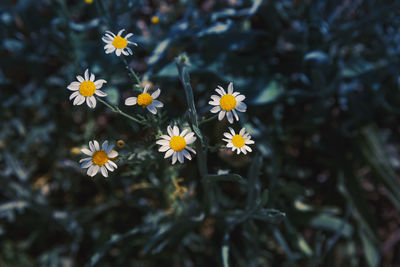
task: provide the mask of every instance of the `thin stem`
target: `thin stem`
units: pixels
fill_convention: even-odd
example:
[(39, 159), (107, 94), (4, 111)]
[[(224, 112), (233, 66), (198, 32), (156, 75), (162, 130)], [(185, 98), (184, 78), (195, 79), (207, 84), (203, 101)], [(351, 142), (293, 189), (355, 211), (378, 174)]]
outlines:
[(208, 122), (212, 121), (218, 117), (218, 114), (214, 115), (210, 117), (199, 122), (199, 125), (201, 125)]
[(180, 64), (177, 60), (177, 65), (180, 79), (184, 87), (189, 111), (190, 118), (193, 130), (198, 137), (195, 144), (197, 153), (197, 161), (200, 173), (203, 179), (208, 173), (207, 167), (206, 154), (203, 148), (204, 140), (200, 131), (198, 127), (199, 125), (198, 121), (197, 114), (194, 102), (193, 91), (190, 82), (190, 78), (186, 68), (185, 64)]
[(136, 122), (140, 124), (144, 124), (143, 122), (136, 118), (126, 113), (121, 110), (120, 110), (118, 106), (113, 106), (102, 99), (98, 97), (95, 98), (100, 102), (104, 104), (113, 112), (118, 113), (126, 117), (131, 120)]
[(122, 57), (122, 59), (126, 67), (126, 68), (134, 79), (135, 79), (137, 84), (140, 86), (141, 86), (141, 82), (139, 77), (138, 76), (129, 65), (125, 57)]

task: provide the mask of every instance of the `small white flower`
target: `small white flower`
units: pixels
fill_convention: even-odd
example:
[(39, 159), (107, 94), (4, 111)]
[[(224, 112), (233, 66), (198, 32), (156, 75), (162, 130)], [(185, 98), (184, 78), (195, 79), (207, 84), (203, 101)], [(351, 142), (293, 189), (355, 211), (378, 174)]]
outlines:
[(108, 141), (103, 142), (101, 149), (99, 143), (95, 140), (89, 142), (89, 149), (84, 148), (84, 149), (80, 150), (85, 154), (89, 156), (79, 161), (81, 164), (81, 168), (88, 168), (87, 175), (92, 177), (97, 174), (99, 170), (104, 177), (108, 177), (108, 173), (107, 169), (110, 171), (114, 171), (114, 169), (117, 169), (117, 165), (111, 160), (114, 159), (118, 156), (118, 151), (112, 150), (114, 146), (112, 145), (108, 145)]
[(220, 86), (214, 90), (221, 96), (216, 95), (212, 95), (211, 98), (212, 100), (208, 103), (214, 107), (209, 111), (215, 114), (219, 112), (218, 119), (221, 120), (224, 118), (225, 114), (229, 122), (233, 124), (233, 115), (238, 122), (239, 118), (236, 111), (245, 112), (247, 107), (245, 103), (241, 102), (245, 99), (245, 96), (240, 94), (239, 92), (233, 92), (233, 85), (231, 81), (228, 87), (228, 93), (226, 93), (224, 89)]
[(247, 155), (247, 151), (252, 153), (252, 149), (248, 146), (246, 146), (250, 144), (254, 144), (254, 140), (251, 140), (251, 136), (247, 133), (246, 132), (245, 128), (242, 128), (239, 133), (240, 134), (235, 134), (235, 131), (230, 127), (229, 126), (230, 133), (226, 132), (223, 135), (228, 139), (221, 139), (227, 143), (226, 147), (227, 146), (228, 148), (232, 148), (232, 152), (233, 151), (237, 150), (237, 155), (241, 152)]
[(161, 146), (159, 149), (160, 152), (166, 152), (164, 158), (168, 158), (168, 157), (172, 156), (172, 164), (175, 164), (177, 160), (181, 163), (184, 163), (184, 157), (191, 161), (191, 156), (188, 151), (192, 152), (192, 153), (196, 154), (195, 150), (188, 146), (193, 143), (196, 139), (193, 132), (189, 132), (189, 129), (184, 129), (180, 134), (179, 128), (176, 126), (172, 127), (168, 125), (167, 131), (169, 135), (162, 135), (160, 139), (156, 143)]
[(79, 105), (83, 104), (86, 100), (87, 105), (91, 108), (95, 108), (96, 104), (96, 99), (94, 95), (95, 94), (100, 97), (104, 97), (108, 95), (100, 89), (106, 81), (102, 79), (95, 81), (95, 74), (90, 74), (87, 68), (84, 74), (84, 78), (78, 74), (77, 78), (78, 82), (74, 81), (68, 85), (67, 89), (74, 91), (70, 96), (70, 100), (74, 99), (73, 105)]
[(107, 30), (105, 34), (102, 38), (102, 39), (106, 44), (104, 47), (106, 55), (115, 51), (116, 55), (120, 57), (121, 53), (126, 56), (131, 55), (133, 54), (131, 49), (127, 45), (130, 44), (137, 46), (137, 43), (129, 41), (128, 39), (134, 34), (130, 33), (129, 33), (123, 37), (121, 35), (125, 29), (123, 29), (119, 31), (117, 35)]
[(147, 84), (144, 89), (142, 94), (139, 94), (138, 97), (130, 97), (125, 100), (125, 105), (130, 106), (137, 104), (141, 106), (143, 108), (147, 108), (151, 113), (155, 114), (157, 113), (157, 109), (155, 108), (159, 108), (163, 107), (163, 103), (157, 100), (155, 100), (160, 94), (161, 90), (159, 89), (158, 89), (150, 95), (151, 94), (147, 93), (149, 85)]

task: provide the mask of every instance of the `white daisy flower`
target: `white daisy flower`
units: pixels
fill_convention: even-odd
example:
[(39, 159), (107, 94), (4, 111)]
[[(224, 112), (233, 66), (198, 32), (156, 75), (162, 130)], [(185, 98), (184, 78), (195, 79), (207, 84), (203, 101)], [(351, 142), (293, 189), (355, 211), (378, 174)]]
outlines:
[(108, 95), (100, 89), (107, 80), (102, 79), (95, 81), (95, 74), (90, 74), (87, 68), (84, 74), (84, 78), (78, 74), (77, 78), (78, 82), (74, 81), (68, 85), (67, 89), (74, 91), (70, 96), (70, 100), (74, 99), (73, 105), (79, 105), (83, 104), (86, 100), (87, 105), (91, 108), (95, 108), (96, 102), (95, 94), (100, 97), (104, 97)]
[(157, 100), (155, 100), (160, 94), (160, 89), (158, 89), (150, 95), (151, 94), (147, 93), (149, 85), (147, 84), (144, 89), (142, 94), (139, 94), (138, 97), (130, 97), (125, 100), (125, 105), (130, 106), (137, 104), (141, 106), (143, 108), (147, 108), (151, 113), (155, 114), (157, 113), (157, 109), (155, 108), (159, 108), (163, 107), (163, 103)]
[(218, 119), (221, 120), (224, 118), (225, 114), (229, 122), (233, 124), (233, 115), (238, 122), (239, 118), (236, 111), (245, 112), (247, 107), (242, 101), (245, 99), (245, 96), (240, 94), (239, 92), (233, 92), (233, 85), (231, 81), (228, 87), (228, 93), (226, 93), (224, 89), (220, 86), (214, 90), (221, 96), (216, 95), (212, 95), (209, 104), (215, 106), (209, 111), (215, 114), (219, 112)]
[(233, 151), (237, 150), (237, 155), (241, 152), (247, 155), (247, 151), (252, 153), (252, 149), (248, 146), (246, 146), (250, 144), (254, 144), (254, 140), (251, 140), (251, 136), (247, 133), (246, 132), (245, 128), (242, 128), (239, 133), (240, 134), (235, 134), (235, 131), (230, 127), (229, 126), (230, 133), (226, 132), (223, 135), (227, 138), (222, 140), (228, 143), (225, 145), (229, 148), (232, 148), (232, 152)]
[(196, 154), (195, 150), (188, 146), (193, 143), (196, 139), (193, 132), (189, 132), (189, 129), (184, 129), (180, 134), (179, 128), (176, 126), (172, 127), (168, 126), (167, 130), (169, 135), (162, 135), (160, 141), (159, 139), (156, 143), (161, 146), (159, 149), (160, 152), (166, 152), (164, 158), (169, 158), (172, 154), (172, 164), (175, 164), (177, 160), (181, 163), (184, 163), (184, 157), (191, 161), (191, 156), (188, 151), (192, 152), (192, 153)]
[(92, 177), (97, 174), (99, 170), (104, 177), (108, 177), (108, 173), (107, 169), (110, 171), (114, 171), (114, 169), (117, 169), (117, 165), (113, 161), (118, 155), (118, 151), (112, 150), (114, 146), (112, 145), (108, 145), (108, 141), (103, 142), (101, 149), (98, 142), (95, 140), (89, 142), (89, 149), (85, 148), (80, 150), (89, 157), (84, 158), (79, 161), (81, 164), (81, 168), (88, 168), (87, 175)]
[(104, 47), (106, 55), (115, 51), (116, 55), (120, 57), (121, 53), (126, 56), (131, 55), (133, 54), (132, 50), (128, 47), (128, 44), (131, 44), (137, 46), (137, 43), (129, 41), (128, 39), (134, 34), (130, 33), (129, 33), (123, 37), (121, 35), (125, 29), (123, 29), (119, 31), (117, 35), (107, 30), (105, 34), (102, 38), (102, 39), (106, 44)]

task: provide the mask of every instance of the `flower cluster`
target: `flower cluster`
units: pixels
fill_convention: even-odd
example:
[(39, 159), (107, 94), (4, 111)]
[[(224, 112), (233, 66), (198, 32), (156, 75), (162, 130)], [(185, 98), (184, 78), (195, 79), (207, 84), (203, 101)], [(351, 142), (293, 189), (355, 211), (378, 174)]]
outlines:
[[(164, 158), (172, 157), (172, 165), (177, 162), (184, 163), (185, 158), (191, 161), (192, 155), (197, 153), (191, 146), (197, 139), (194, 133), (188, 127), (181, 131), (177, 125), (169, 125), (167, 128), (167, 134), (161, 135), (156, 142), (159, 146), (159, 152), (165, 152)], [(113, 145), (109, 145), (108, 141), (104, 141), (101, 148), (97, 140), (89, 141), (89, 149), (84, 148), (80, 151), (88, 156), (80, 160), (81, 168), (87, 168), (87, 174), (92, 177), (100, 171), (104, 177), (108, 177), (108, 171), (113, 171), (118, 168), (115, 162), (118, 155), (117, 151), (113, 150)], [(222, 120), (226, 117), (228, 122), (232, 124), (234, 120), (239, 121), (238, 112), (246, 112), (245, 96), (238, 92), (234, 92), (233, 83), (230, 82), (226, 91), (219, 85), (215, 90), (218, 95), (211, 95), (211, 99), (209, 103), (212, 107), (210, 113), (218, 113), (218, 120)], [(84, 73), (84, 77), (78, 75), (76, 81), (70, 83), (66, 88), (74, 92), (70, 96), (70, 100), (73, 100), (73, 105), (82, 105), (85, 101), (89, 108), (95, 108), (97, 103), (96, 98), (100, 99), (99, 101), (105, 102), (97, 97), (104, 97), (108, 95), (100, 89), (107, 81), (103, 79), (95, 80), (95, 75), (86, 69)], [(128, 45), (138, 45), (128, 40), (134, 34), (128, 33), (123, 37), (124, 28), (116, 35), (108, 30), (102, 38), (106, 44), (104, 47), (106, 55), (114, 52), (118, 56), (122, 55), (127, 56), (134, 54)], [(146, 84), (141, 94), (136, 97), (128, 97), (124, 102), (126, 106), (138, 105), (146, 109), (153, 114), (157, 114), (157, 109), (161, 108), (165, 105), (157, 99), (161, 92), (160, 88), (149, 94), (149, 84)], [(248, 146), (255, 143), (243, 127), (237, 135), (234, 130), (229, 126), (229, 132), (225, 132), (222, 140), (228, 143), (225, 146), (238, 154), (242, 153), (245, 154), (253, 150)], [(122, 141), (118, 141), (118, 147), (123, 148)]]

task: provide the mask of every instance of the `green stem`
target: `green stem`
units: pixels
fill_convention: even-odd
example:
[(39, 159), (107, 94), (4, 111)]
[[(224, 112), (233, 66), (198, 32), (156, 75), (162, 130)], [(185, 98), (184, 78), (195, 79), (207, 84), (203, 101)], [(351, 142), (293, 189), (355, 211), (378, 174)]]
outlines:
[(177, 65), (180, 79), (184, 87), (188, 106), (191, 123), (193, 129), (198, 138), (195, 143), (196, 147), (197, 155), (197, 161), (200, 173), (203, 179), (208, 173), (207, 167), (206, 154), (203, 148), (204, 142), (203, 137), (198, 127), (199, 125), (197, 114), (194, 102), (193, 91), (190, 82), (190, 78), (186, 68), (184, 64), (180, 64), (177, 60)]
[(126, 113), (121, 110), (120, 110), (118, 106), (113, 106), (102, 99), (98, 97), (95, 98), (100, 102), (104, 104), (113, 112), (121, 114), (123, 116), (127, 117), (127, 118), (140, 124), (143, 124), (143, 122), (136, 118)]
[(122, 57), (124, 63), (126, 67), (126, 68), (134, 79), (135, 79), (137, 84), (141, 87), (141, 82), (139, 77), (138, 76), (129, 65), (125, 57)]
[(212, 121), (218, 117), (218, 114), (214, 115), (210, 117), (199, 122), (199, 125), (201, 125), (208, 122)]

